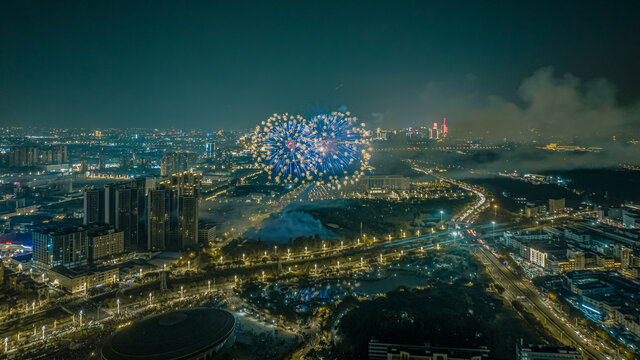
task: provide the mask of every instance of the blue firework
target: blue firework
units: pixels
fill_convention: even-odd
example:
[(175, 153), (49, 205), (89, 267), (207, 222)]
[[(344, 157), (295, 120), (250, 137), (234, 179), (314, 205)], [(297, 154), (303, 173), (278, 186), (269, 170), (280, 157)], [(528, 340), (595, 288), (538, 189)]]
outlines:
[(366, 166), (369, 156), (366, 150), (367, 141), (364, 136), (364, 124), (358, 125), (355, 118), (339, 112), (316, 115), (309, 121), (300, 116), (284, 115), (273, 115), (256, 128), (253, 141), (253, 153), (258, 166), (263, 166), (275, 183), (301, 183), (314, 181), (332, 184), (338, 187), (357, 180)]
[(353, 120), (340, 113), (333, 113), (318, 115), (312, 118), (311, 122), (313, 127), (314, 149), (317, 159), (316, 169), (318, 170), (320, 176), (340, 176), (347, 175), (350, 167), (354, 166), (362, 156), (362, 151), (364, 148), (364, 141), (360, 130)]

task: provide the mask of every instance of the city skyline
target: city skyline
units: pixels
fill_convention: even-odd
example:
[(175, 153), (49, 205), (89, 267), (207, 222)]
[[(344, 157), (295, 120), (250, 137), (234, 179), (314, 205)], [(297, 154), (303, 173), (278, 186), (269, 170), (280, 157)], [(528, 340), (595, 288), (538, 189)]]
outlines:
[(64, 1), (22, 0), (0, 5), (0, 359), (183, 360), (187, 359), (376, 360), (640, 360), (640, 90), (638, 2), (458, 0), (452, 1), (315, 1)]

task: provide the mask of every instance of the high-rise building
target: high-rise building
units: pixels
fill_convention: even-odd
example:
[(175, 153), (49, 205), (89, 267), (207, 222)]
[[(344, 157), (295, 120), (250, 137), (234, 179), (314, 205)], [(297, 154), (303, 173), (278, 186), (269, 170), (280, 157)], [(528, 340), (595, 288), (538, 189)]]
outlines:
[(146, 229), (146, 204), (145, 200), (146, 188), (146, 182), (145, 178), (136, 178), (138, 179), (119, 183), (105, 185), (105, 223), (113, 225), (117, 231), (124, 231), (125, 241), (125, 247), (128, 249), (140, 249), (145, 248), (147, 244)]
[(68, 162), (68, 153), (66, 145), (53, 145), (53, 146), (41, 148), (39, 149), (38, 162), (41, 164), (64, 164)]
[(215, 157), (215, 143), (211, 142), (205, 144), (205, 158), (211, 158)]
[(436, 122), (433, 123), (433, 127), (429, 127), (429, 139), (439, 139), (447, 136), (448, 132), (448, 128), (446, 124), (446, 118), (443, 118), (443, 122), (441, 126)]
[(85, 225), (90, 224), (105, 224), (105, 189), (85, 188), (84, 191), (84, 199), (83, 203), (84, 211), (84, 218), (83, 222)]
[(64, 164), (68, 162), (68, 153), (66, 145), (55, 145), (46, 147), (42, 147), (31, 145), (21, 145), (12, 147), (9, 154), (9, 166), (14, 167), (24, 167), (40, 165), (55, 164)]
[(104, 199), (105, 207), (105, 224), (111, 224), (115, 225), (115, 193), (120, 184), (116, 183), (106, 184), (104, 188), (105, 195), (105, 201)]
[(39, 148), (36, 146), (22, 145), (20, 146), (15, 146), (10, 149), (9, 158), (9, 167), (23, 167), (34, 166), (39, 163)]
[(171, 209), (171, 189), (155, 189), (148, 192), (148, 229), (147, 234), (148, 238), (147, 247), (150, 250), (165, 250), (169, 244), (170, 219)]
[(557, 213), (557, 212), (562, 210), (565, 209), (565, 201), (564, 197), (559, 199), (549, 199), (549, 212), (553, 213)]
[(199, 203), (201, 191), (202, 174), (188, 171), (171, 174), (168, 180), (160, 182), (155, 190), (150, 191), (149, 198), (149, 225), (148, 246), (159, 249), (167, 248), (173, 250), (191, 248), (196, 248), (198, 241), (198, 223)]
[(161, 163), (161, 176), (166, 176), (170, 174), (176, 173), (188, 170), (196, 163), (197, 157), (195, 153), (185, 152), (172, 152), (164, 154)]
[(124, 231), (126, 243), (128, 249), (134, 249), (139, 248), (139, 242), (140, 234), (139, 223), (144, 221), (143, 217), (144, 201), (140, 202), (138, 198), (139, 189), (133, 188), (121, 188), (116, 191), (115, 204), (116, 211), (115, 220), (115, 228), (121, 231)]
[(68, 150), (66, 145), (58, 145), (51, 147), (50, 152), (51, 150), (51, 161), (49, 161), (49, 163), (60, 164), (64, 164), (68, 162)]
[(178, 230), (180, 235), (180, 248), (193, 248), (197, 245), (198, 239), (198, 224), (199, 200), (201, 193), (202, 174), (189, 171), (182, 172), (170, 175), (170, 186), (176, 198), (177, 202)]
[(178, 223), (179, 227), (178, 229), (181, 236), (181, 248), (190, 248), (192, 249), (196, 247), (198, 242), (198, 198), (194, 196), (187, 196), (183, 195), (178, 198)]
[(113, 227), (105, 226), (101, 227), (99, 226), (89, 230), (88, 235), (89, 258), (92, 263), (102, 259), (106, 259), (110, 257), (124, 253), (125, 249), (124, 244), (124, 231), (116, 231)]
[(88, 236), (86, 228), (70, 228), (60, 229), (49, 229), (39, 232), (33, 233), (33, 259), (38, 267), (49, 268), (60, 265), (71, 268), (87, 265), (89, 259)]
[(202, 174), (200, 173), (189, 171), (182, 171), (184, 172), (175, 173), (171, 174), (169, 180), (170, 188), (176, 192), (178, 196), (187, 196), (200, 197), (201, 193), (202, 181)]

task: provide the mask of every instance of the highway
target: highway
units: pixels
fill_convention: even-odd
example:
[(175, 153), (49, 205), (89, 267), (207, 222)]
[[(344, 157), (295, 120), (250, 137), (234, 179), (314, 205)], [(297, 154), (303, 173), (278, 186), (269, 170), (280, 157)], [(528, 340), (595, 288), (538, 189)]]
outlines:
[(481, 210), (483, 206), (486, 206), (486, 195), (479, 189), (462, 182), (447, 178), (429, 169), (424, 169), (414, 165), (413, 170), (432, 176), (439, 180), (447, 182), (455, 186), (458, 186), (466, 190), (474, 193), (477, 197), (476, 202), (459, 214), (452, 217), (451, 222), (464, 222), (469, 223), (471, 218)]
[[(482, 261), (495, 281), (504, 287), (508, 293), (511, 293), (513, 299), (520, 297), (528, 299), (536, 316), (554, 335), (559, 337), (565, 342), (570, 342), (577, 347), (581, 349), (584, 358), (601, 360), (612, 359), (609, 356), (589, 345), (585, 339), (579, 335), (576, 331), (566, 324), (558, 319), (552, 309), (542, 300), (541, 296), (528, 287), (513, 273), (507, 268), (499, 262), (497, 258), (490, 252), (481, 251), (479, 247), (475, 247), (473, 251)], [(441, 180), (450, 182), (467, 190), (475, 193), (478, 197), (476, 202), (461, 214), (451, 220), (463, 222), (468, 226), (472, 224), (472, 219), (474, 215), (479, 213), (483, 208), (487, 206), (486, 195), (481, 190), (442, 176), (431, 171), (415, 166), (413, 169), (420, 172), (433, 175)], [(488, 227), (488, 224), (483, 227)]]
[(554, 313), (542, 299), (541, 296), (533, 291), (528, 287), (513, 273), (502, 264), (498, 260), (491, 252), (481, 251), (481, 248), (475, 246), (473, 253), (480, 258), (495, 281), (506, 289), (507, 292), (511, 294), (514, 300), (521, 296), (529, 300), (531, 306), (530, 308), (541, 322), (565, 343), (569, 342), (573, 345), (581, 349), (584, 358), (602, 360), (611, 359), (611, 358), (587, 344), (585, 340), (576, 333), (576, 331), (563, 322), (556, 318)]

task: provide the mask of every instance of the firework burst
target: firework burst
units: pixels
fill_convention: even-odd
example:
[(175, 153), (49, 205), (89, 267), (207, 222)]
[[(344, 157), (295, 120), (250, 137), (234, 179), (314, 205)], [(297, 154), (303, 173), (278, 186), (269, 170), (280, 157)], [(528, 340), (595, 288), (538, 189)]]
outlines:
[(335, 112), (328, 114), (319, 114), (308, 120), (298, 115), (275, 114), (258, 126), (255, 130), (251, 146), (256, 165), (264, 167), (271, 179), (278, 183), (305, 183), (312, 182), (329, 185), (334, 188), (340, 188), (345, 185), (355, 183), (363, 173), (369, 159), (367, 149), (368, 143), (364, 136), (364, 124), (358, 124), (356, 118), (347, 113)]

